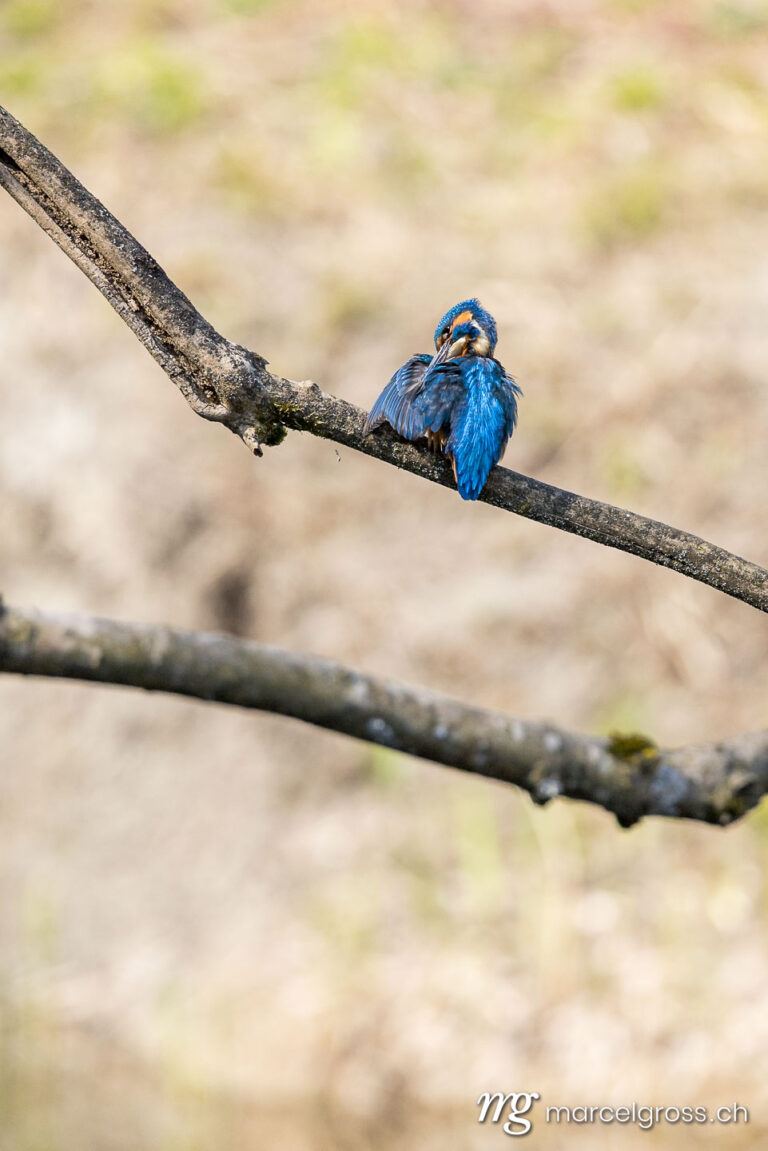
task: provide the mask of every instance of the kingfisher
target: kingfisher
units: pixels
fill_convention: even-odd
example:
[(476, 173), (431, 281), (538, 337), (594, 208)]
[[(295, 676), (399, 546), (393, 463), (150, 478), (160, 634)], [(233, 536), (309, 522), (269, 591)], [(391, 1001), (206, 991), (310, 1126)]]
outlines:
[(517, 422), (517, 397), (522, 395), (522, 390), (494, 356), (497, 334), (495, 321), (476, 298), (459, 302), (443, 316), (434, 332), (435, 354), (416, 354), (396, 371), (373, 405), (366, 422), (364, 437), (386, 422), (406, 440), (425, 439), (434, 452), (441, 452), (451, 460), (459, 493), (464, 500), (477, 500), (494, 465), (501, 459)]

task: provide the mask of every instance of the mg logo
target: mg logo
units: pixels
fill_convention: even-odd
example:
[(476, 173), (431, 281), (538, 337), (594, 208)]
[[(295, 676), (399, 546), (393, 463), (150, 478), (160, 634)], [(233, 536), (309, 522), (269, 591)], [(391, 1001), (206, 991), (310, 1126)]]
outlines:
[[(505, 1095), (501, 1092), (491, 1093), (486, 1092), (478, 1098), (477, 1105), (481, 1110), (477, 1121), (484, 1125), (490, 1114), (490, 1123), (497, 1124), (506, 1116), (502, 1129), (508, 1136), (525, 1136), (532, 1130), (532, 1121), (526, 1117), (531, 1110), (535, 1101), (540, 1100), (540, 1094), (536, 1092), (525, 1093), (521, 1092), (513, 1092)], [(495, 1103), (495, 1110), (491, 1110)]]

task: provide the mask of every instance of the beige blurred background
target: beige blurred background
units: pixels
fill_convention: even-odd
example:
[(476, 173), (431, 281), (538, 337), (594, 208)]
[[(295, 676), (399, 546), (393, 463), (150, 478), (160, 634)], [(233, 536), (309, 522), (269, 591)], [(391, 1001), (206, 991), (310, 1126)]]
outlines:
[[(486, 1089), (540, 1091), (546, 1104), (749, 1105), (748, 1128), (568, 1131), (534, 1127), (538, 1146), (762, 1146), (768, 1103), (768, 818), (760, 810), (730, 831), (653, 820), (624, 833), (606, 813), (561, 801), (541, 811), (516, 792), (277, 719), (125, 691), (7, 679), (0, 683), (0, 1137), (3, 1149), (416, 1148), (500, 1146), (507, 1136), (476, 1124), (475, 1098)], [(276, 369), (367, 407), (396, 365), (429, 345), (436, 319), (456, 300), (476, 293), (499, 321), (501, 358), (526, 390), (509, 466), (691, 530), (765, 565), (768, 462), (768, 4), (763, 0), (471, 0), (419, 2), (248, 0), (5, 0), (0, 7), (0, 96), (134, 232), (223, 333), (260, 351)], [(256, 462), (233, 436), (199, 421), (98, 294), (6, 196), (0, 202), (0, 590), (9, 602), (234, 632), (582, 731), (642, 730), (669, 744), (715, 739), (768, 724), (768, 624), (756, 611), (643, 562), (501, 513), (334, 446), (296, 433)]]

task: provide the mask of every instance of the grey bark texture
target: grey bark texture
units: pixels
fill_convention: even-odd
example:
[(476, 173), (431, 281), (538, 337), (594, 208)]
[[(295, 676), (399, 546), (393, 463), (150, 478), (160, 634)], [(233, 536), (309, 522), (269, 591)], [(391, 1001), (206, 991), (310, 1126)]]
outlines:
[(687, 818), (722, 825), (730, 824), (756, 805), (768, 787), (768, 733), (741, 737), (718, 745), (665, 750), (638, 736), (590, 737), (569, 733), (549, 724), (519, 720), (494, 711), (468, 706), (441, 694), (378, 679), (329, 660), (292, 653), (221, 634), (191, 633), (165, 627), (86, 617), (71, 617), (0, 606), (0, 672), (118, 684), (281, 714), (352, 737), (520, 787), (541, 805), (558, 796), (589, 801), (613, 813), (624, 827), (647, 815)]
[[(314, 382), (293, 382), (270, 372), (263, 357), (225, 339), (200, 314), (141, 245), (26, 128), (0, 106), (0, 183), (98, 288), (182, 392), (197, 414), (228, 426), (259, 456), (263, 445), (278, 445), (288, 429), (308, 432), (365, 453), (444, 486), (455, 487), (451, 466), (445, 458), (432, 455), (424, 445), (403, 442), (385, 427), (364, 439), (365, 413), (353, 405), (323, 392)], [(486, 503), (670, 568), (763, 611), (768, 611), (768, 570), (696, 536), (631, 512), (551, 486), (542, 481), (496, 466), (480, 498)], [(372, 397), (381, 381), (372, 381)]]

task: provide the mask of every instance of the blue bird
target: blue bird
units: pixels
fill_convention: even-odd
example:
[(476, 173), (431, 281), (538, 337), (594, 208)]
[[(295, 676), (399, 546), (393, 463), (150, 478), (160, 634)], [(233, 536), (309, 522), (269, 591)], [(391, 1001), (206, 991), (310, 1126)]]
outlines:
[(451, 459), (459, 493), (465, 500), (477, 500), (493, 467), (500, 459), (516, 425), (518, 396), (522, 395), (521, 389), (493, 355), (497, 340), (496, 322), (475, 298), (458, 303), (444, 315), (435, 331), (435, 355), (419, 354), (412, 357), (394, 374), (371, 409), (364, 430), (366, 436), (386, 422), (406, 440), (426, 439), (433, 451), (441, 451)]

